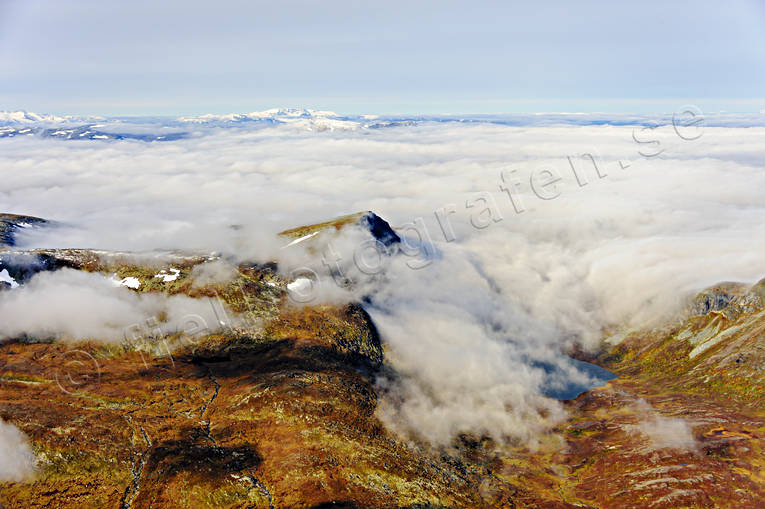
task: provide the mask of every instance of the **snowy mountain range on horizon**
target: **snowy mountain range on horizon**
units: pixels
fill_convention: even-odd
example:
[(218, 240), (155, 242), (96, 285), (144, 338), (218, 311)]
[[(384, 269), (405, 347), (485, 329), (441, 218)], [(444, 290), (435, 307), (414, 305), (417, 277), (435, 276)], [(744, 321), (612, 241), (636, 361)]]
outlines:
[[(133, 139), (143, 141), (169, 141), (201, 135), (206, 128), (262, 128), (282, 126), (300, 131), (344, 131), (367, 130), (431, 123), (492, 124), (524, 127), (589, 126), (607, 125), (618, 126), (647, 126), (654, 127), (673, 124), (673, 114), (555, 113), (443, 115), (344, 115), (332, 111), (296, 108), (274, 108), (246, 113), (215, 114), (211, 113), (193, 116), (124, 116), (66, 115), (40, 114), (23, 110), (11, 111), (0, 111), (0, 138), (32, 136), (70, 140), (110, 140)], [(724, 113), (700, 114), (706, 127), (765, 127), (765, 112), (750, 114)]]

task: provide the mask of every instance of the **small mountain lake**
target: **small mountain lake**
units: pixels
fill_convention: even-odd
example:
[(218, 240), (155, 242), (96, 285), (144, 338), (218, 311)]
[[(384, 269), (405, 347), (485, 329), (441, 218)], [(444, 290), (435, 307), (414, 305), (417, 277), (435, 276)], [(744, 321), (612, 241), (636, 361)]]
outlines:
[[(591, 363), (570, 358), (570, 363), (579, 371), (587, 375), (590, 383), (583, 383), (572, 381), (562, 386), (558, 385), (549, 387), (543, 390), (543, 395), (560, 400), (570, 400), (591, 389), (604, 386), (610, 380), (617, 378), (615, 374), (606, 369)], [(541, 365), (549, 375), (554, 375), (558, 373), (562, 374), (560, 369), (546, 364)]]

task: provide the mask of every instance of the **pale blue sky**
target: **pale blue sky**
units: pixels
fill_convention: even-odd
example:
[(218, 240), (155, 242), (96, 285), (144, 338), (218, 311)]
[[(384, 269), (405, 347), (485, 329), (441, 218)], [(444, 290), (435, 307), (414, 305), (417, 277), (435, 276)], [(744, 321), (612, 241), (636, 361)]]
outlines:
[(0, 110), (24, 109), (55, 113), (138, 114), (186, 114), (250, 111), (279, 106), (331, 109), (344, 113), (483, 113), (557, 111), (664, 112), (692, 102), (708, 112), (721, 110), (755, 112), (765, 108), (765, 2), (750, 1), (532, 2), (426, 2), (389, 0), (371, 8), (370, 2), (336, 1), (154, 1), (0, 0)]

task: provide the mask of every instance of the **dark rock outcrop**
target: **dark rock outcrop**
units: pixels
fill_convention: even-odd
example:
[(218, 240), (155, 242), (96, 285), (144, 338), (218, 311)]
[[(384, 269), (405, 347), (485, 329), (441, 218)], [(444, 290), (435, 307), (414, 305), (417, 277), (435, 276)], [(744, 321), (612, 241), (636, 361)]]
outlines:
[(361, 216), (359, 223), (364, 227), (369, 230), (373, 237), (387, 247), (401, 242), (401, 238), (399, 236), (384, 219), (369, 210)]
[(20, 215), (0, 213), (0, 246), (16, 246), (16, 234), (20, 229), (25, 228), (44, 225), (50, 223), (46, 220), (37, 217)]
[(326, 230), (339, 230), (345, 227), (353, 225), (357, 225), (368, 231), (372, 236), (386, 247), (388, 247), (401, 242), (401, 238), (391, 227), (388, 222), (373, 212), (369, 211), (365, 211), (336, 218), (325, 222), (298, 227), (283, 231), (280, 235), (291, 238), (300, 238)]

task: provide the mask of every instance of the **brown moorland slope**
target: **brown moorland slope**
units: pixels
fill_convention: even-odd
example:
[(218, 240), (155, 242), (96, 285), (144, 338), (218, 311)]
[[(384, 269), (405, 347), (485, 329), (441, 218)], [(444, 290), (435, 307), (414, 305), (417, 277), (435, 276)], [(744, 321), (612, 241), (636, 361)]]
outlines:
[[(600, 353), (586, 358), (616, 372), (620, 377), (565, 404), (570, 417), (532, 450), (520, 443), (497, 444), (484, 437), (463, 435), (447, 450), (404, 441), (384, 428), (376, 416), (376, 373), (394, 370), (385, 361), (385, 345), (361, 304), (296, 306), (287, 299), (284, 280), (273, 265), (243, 264), (229, 282), (194, 285), (194, 268), (210, 261), (202, 255), (166, 254), (160, 262), (178, 271), (178, 278), (158, 279), (156, 261), (147, 266), (126, 255), (79, 250), (14, 251), (0, 251), (0, 261), (22, 285), (35, 271), (70, 268), (141, 281), (138, 292), (186, 295), (199, 299), (220, 298), (245, 324), (193, 338), (152, 336), (120, 342), (55, 342), (45, 338), (20, 337), (0, 344), (0, 417), (28, 435), (38, 461), (37, 476), (26, 481), (0, 483), (0, 505), (7, 507), (113, 507), (117, 508), (290, 507), (764, 507), (765, 490), (762, 338), (764, 309), (762, 286), (726, 285), (701, 293), (688, 315), (659, 330), (627, 332), (607, 338)], [(308, 227), (292, 234), (299, 237), (314, 230)]]

